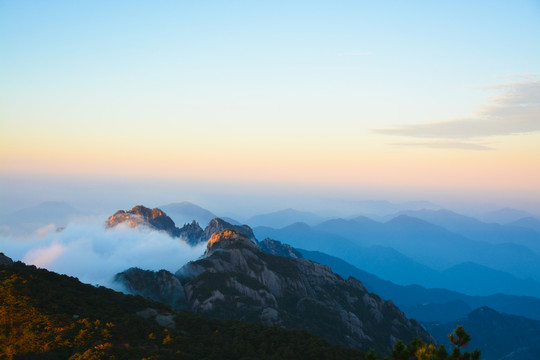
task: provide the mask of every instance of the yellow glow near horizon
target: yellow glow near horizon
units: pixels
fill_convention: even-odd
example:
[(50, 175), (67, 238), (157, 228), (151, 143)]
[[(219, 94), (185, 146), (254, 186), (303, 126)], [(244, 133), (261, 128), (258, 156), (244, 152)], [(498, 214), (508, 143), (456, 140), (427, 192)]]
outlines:
[(36, 174), (76, 174), (98, 176), (109, 175), (235, 181), (268, 181), (340, 186), (355, 186), (448, 187), (477, 189), (537, 191), (540, 181), (540, 167), (539, 134), (509, 136), (491, 139), (497, 146), (496, 150), (468, 151), (456, 149), (430, 149), (392, 145), (387, 137), (361, 134), (355, 139), (351, 136), (340, 138), (316, 136), (305, 132), (306, 138), (295, 138), (289, 134), (280, 138), (250, 137), (227, 132), (221, 136), (213, 135), (202, 141), (171, 135), (153, 138), (154, 134), (126, 132), (128, 136), (102, 136), (89, 132), (87, 137), (72, 137), (67, 134), (43, 133), (32, 137), (12, 136), (2, 146), (2, 167), (4, 172)]

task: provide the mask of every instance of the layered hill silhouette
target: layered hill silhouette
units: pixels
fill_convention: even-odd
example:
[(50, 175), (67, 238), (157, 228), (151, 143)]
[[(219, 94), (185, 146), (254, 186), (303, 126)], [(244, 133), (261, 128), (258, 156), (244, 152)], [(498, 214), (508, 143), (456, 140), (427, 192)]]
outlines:
[(276, 228), (281, 228), (297, 222), (302, 222), (311, 225), (315, 225), (325, 220), (321, 217), (311, 212), (300, 211), (291, 208), (269, 213), (254, 216), (245, 221), (246, 223), (253, 227), (260, 226), (266, 226)]
[[(505, 272), (524, 279), (530, 278), (540, 282), (540, 256), (525, 246), (512, 243), (491, 243), (472, 240), (426, 221), (405, 215), (402, 215), (385, 223), (381, 223), (364, 217), (359, 217), (351, 220), (339, 219), (330, 220), (315, 226), (297, 223), (281, 229), (258, 227), (253, 230), (258, 238), (270, 237), (281, 240), (295, 247), (308, 250), (324, 252), (341, 258), (367, 271), (397, 283), (404, 285), (416, 283), (428, 287), (445, 287), (439, 280), (440, 275), (433, 269), (442, 270), (467, 262), (473, 262), (492, 269)], [(519, 295), (532, 295), (527, 287), (521, 287)], [(481, 284), (475, 290), (484, 292), (476, 294), (488, 294), (491, 290), (487, 288), (482, 289)], [(373, 261), (373, 253), (382, 261)], [(453, 288), (460, 292), (466, 288)], [(389, 249), (395, 250), (392, 255)], [(403, 267), (408, 271), (402, 272)]]
[(519, 227), (527, 228), (535, 231), (540, 234), (540, 220), (534, 217), (525, 217), (510, 223), (507, 224), (509, 225)]
[(167, 213), (170, 218), (179, 226), (185, 224), (191, 223), (193, 220), (200, 224), (207, 224), (211, 220), (218, 216), (208, 210), (197, 205), (187, 201), (177, 203), (172, 203), (165, 205), (159, 206), (157, 207)]
[(6, 214), (0, 218), (0, 236), (3, 232), (8, 235), (27, 235), (47, 225), (53, 225), (54, 228), (65, 227), (72, 220), (89, 215), (89, 213), (79, 210), (64, 202), (58, 201), (47, 201), (34, 206), (25, 208), (11, 213)]
[(471, 296), (441, 288), (427, 288), (417, 285), (401, 286), (360, 269), (339, 258), (323, 253), (299, 249), (300, 253), (307, 259), (329, 266), (335, 272), (343, 277), (353, 276), (362, 282), (369, 291), (376, 293), (384, 299), (392, 300), (408, 316), (423, 322), (430, 322), (434, 321), (445, 322), (456, 320), (464, 317), (474, 309), (485, 306), (491, 307), (499, 312), (523, 316), (528, 318), (540, 320), (540, 298), (533, 297), (498, 294), (487, 296)]
[[(540, 254), (540, 233), (526, 226), (515, 226), (512, 222), (504, 224), (496, 223), (488, 223), (447, 210), (421, 210), (413, 211), (409, 210), (400, 212), (395, 215), (390, 215), (389, 218), (393, 218), (404, 215), (420, 219), (435, 225), (440, 226), (454, 233), (459, 234), (473, 240), (495, 244), (510, 243), (523, 245)], [(516, 216), (522, 216), (517, 219), (514, 222), (527, 217), (527, 212), (519, 212)]]

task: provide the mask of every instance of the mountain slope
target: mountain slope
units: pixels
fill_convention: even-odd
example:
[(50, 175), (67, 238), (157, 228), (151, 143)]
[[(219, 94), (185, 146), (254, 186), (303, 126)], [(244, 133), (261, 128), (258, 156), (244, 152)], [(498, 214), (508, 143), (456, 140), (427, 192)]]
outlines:
[(368, 293), (360, 282), (353, 278), (346, 280), (331, 272), (329, 268), (303, 259), (292, 259), (263, 253), (255, 242), (233, 230), (227, 229), (213, 235), (208, 242), (206, 256), (202, 259), (188, 263), (176, 273), (184, 287), (187, 305), (195, 312), (222, 318), (234, 318), (290, 328), (306, 330), (337, 344), (367, 350), (374, 347), (379, 353), (388, 353), (397, 338), (409, 341), (416, 335), (427, 341), (432, 341), (429, 335), (415, 321), (409, 320), (390, 302), (383, 301), (376, 295)]
[(359, 360), (364, 358), (360, 352), (331, 345), (319, 338), (302, 331), (289, 331), (276, 327), (267, 327), (257, 324), (234, 321), (220, 321), (199, 316), (187, 311), (176, 313), (162, 304), (150, 300), (123, 294), (104, 288), (81, 283), (75, 278), (54, 273), (18, 262), (9, 266), (0, 265), (0, 358), (11, 359), (142, 359), (238, 359), (354, 359)]

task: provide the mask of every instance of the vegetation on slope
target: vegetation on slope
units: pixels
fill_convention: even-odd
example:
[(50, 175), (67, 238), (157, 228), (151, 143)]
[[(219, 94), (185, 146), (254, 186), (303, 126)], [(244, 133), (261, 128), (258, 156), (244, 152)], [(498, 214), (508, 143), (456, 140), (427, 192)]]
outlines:
[[(363, 353), (331, 345), (319, 338), (302, 331), (289, 331), (279, 328), (237, 321), (224, 321), (202, 317), (186, 311), (177, 313), (164, 305), (138, 296), (125, 295), (103, 287), (96, 287), (81, 283), (75, 278), (51, 272), (18, 262), (11, 266), (0, 266), (0, 358), (15, 359), (265, 359), (363, 359)], [(149, 308), (154, 309), (163, 319), (172, 318), (169, 328), (160, 326), (153, 318), (145, 319), (135, 313)]]

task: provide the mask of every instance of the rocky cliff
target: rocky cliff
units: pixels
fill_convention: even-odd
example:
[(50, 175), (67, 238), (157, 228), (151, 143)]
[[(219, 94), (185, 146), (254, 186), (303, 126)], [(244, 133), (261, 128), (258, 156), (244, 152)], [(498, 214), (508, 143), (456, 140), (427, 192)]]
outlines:
[(179, 229), (179, 237), (186, 241), (189, 245), (194, 246), (198, 244), (207, 240), (209, 238), (205, 238), (205, 232), (197, 222), (194, 220), (190, 223), (186, 223), (183, 227)]
[(226, 229), (231, 229), (247, 237), (252, 241), (256, 241), (255, 236), (251, 228), (247, 225), (233, 225), (217, 217), (212, 220), (208, 224), (204, 231), (205, 235), (205, 240), (203, 241), (208, 241), (214, 233), (218, 233)]
[[(373, 348), (380, 353), (388, 353), (397, 339), (409, 341), (417, 335), (425, 341), (435, 342), (430, 336), (416, 321), (407, 319), (399, 309), (390, 302), (381, 300), (377, 295), (368, 293), (362, 284), (354, 278), (344, 279), (332, 272), (330, 268), (301, 258), (287, 258), (266, 253), (250, 238), (232, 229), (226, 229), (212, 235), (208, 242), (205, 256), (199, 260), (189, 263), (176, 272), (176, 277), (181, 281), (185, 296), (185, 306), (196, 312), (219, 318), (230, 318), (251, 321), (293, 329), (302, 329), (322, 337), (336, 344), (366, 350)], [(123, 277), (122, 281), (136, 291), (139, 286), (129, 284), (131, 278)]]
[(243, 234), (252, 240), (256, 242), (255, 236), (251, 228), (246, 225), (233, 225), (217, 217), (211, 220), (204, 230), (195, 219), (191, 223), (187, 223), (181, 228), (176, 227), (174, 221), (164, 212), (157, 208), (152, 209), (139, 205), (128, 211), (120, 210), (106, 220), (106, 227), (114, 227), (120, 224), (125, 224), (134, 228), (141, 226), (145, 226), (155, 230), (166, 231), (170, 236), (182, 239), (192, 246), (195, 246), (201, 243), (206, 243), (213, 234), (228, 228)]

